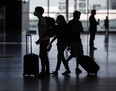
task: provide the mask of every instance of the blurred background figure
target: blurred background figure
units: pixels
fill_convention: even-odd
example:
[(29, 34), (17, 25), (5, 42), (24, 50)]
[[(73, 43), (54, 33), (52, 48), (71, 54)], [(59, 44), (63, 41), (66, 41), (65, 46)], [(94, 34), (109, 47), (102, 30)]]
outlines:
[(109, 20), (107, 15), (106, 18), (104, 21), (105, 33), (107, 36), (109, 29)]

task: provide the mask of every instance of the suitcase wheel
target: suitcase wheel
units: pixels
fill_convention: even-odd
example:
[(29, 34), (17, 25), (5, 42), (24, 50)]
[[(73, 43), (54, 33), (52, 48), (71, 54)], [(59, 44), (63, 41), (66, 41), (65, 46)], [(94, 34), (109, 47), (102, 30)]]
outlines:
[(23, 74), (24, 77), (27, 77), (25, 76), (30, 77), (30, 74)]
[[(32, 74), (23, 74), (23, 77), (30, 77), (31, 75)], [(32, 76), (37, 77), (39, 75), (37, 74), (33, 74)]]

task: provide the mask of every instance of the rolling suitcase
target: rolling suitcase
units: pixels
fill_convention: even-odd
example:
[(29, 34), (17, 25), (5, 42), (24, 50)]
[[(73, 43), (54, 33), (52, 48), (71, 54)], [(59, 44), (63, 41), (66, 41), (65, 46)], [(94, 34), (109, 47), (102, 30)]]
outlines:
[(95, 74), (93, 75), (97, 75), (97, 73), (100, 68), (98, 64), (90, 57), (86, 55), (85, 55), (79, 60), (79, 64), (87, 71), (88, 75)]
[[(23, 61), (24, 62), (23, 65), (23, 76), (28, 76), (32, 75), (37, 76), (39, 73), (39, 56), (36, 54), (32, 53), (32, 36), (30, 35), (26, 35), (26, 53), (24, 56)], [(31, 51), (29, 54), (29, 48), (30, 46), (30, 51)], [(29, 45), (27, 42), (30, 41)]]

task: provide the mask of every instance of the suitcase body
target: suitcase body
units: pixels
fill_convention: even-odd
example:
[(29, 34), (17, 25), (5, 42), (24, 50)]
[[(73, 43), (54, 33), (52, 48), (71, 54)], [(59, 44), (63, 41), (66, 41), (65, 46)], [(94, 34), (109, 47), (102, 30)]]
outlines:
[(33, 54), (26, 54), (24, 57), (24, 71), (23, 75), (26, 76), (34, 75), (35, 76), (39, 74), (39, 65), (38, 67), (39, 62), (38, 59), (39, 61), (38, 56), (39, 55)]
[(92, 74), (97, 75), (97, 73), (100, 68), (98, 64), (90, 57), (86, 55), (84, 56), (79, 60), (79, 64), (87, 71), (88, 75)]
[[(23, 62), (23, 76), (28, 76), (32, 75), (37, 76), (39, 73), (39, 56), (36, 54), (32, 53), (32, 42), (31, 35), (26, 35), (26, 54), (24, 55)], [(29, 36), (31, 41), (30, 42), (31, 51), (29, 54), (28, 51), (27, 44), (28, 46), (27, 41), (27, 39)]]

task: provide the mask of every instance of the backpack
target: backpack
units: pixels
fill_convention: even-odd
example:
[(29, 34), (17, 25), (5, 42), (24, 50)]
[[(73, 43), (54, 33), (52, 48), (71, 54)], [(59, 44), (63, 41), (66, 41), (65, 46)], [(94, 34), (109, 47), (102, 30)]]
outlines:
[(47, 17), (46, 15), (45, 19), (47, 23), (47, 31), (45, 35), (45, 36), (49, 36), (51, 39), (55, 34), (55, 22), (54, 18), (50, 17)]

